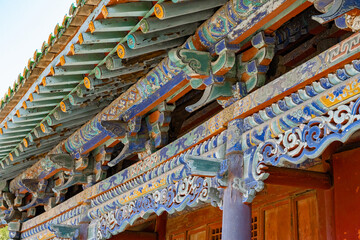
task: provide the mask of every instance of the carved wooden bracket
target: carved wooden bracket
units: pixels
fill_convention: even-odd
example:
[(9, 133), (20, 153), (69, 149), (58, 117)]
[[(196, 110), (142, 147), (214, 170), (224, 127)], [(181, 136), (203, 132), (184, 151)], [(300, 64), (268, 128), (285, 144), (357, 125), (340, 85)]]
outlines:
[[(149, 139), (147, 127), (145, 126), (145, 122), (143, 122), (141, 117), (135, 117), (127, 123), (120, 121), (116, 120), (102, 121), (101, 124), (104, 128), (104, 129), (117, 137), (119, 137), (124, 146), (119, 155), (110, 161), (107, 165), (111, 167), (114, 166), (118, 163), (123, 160), (130, 155), (142, 152), (146, 150), (146, 143)], [(122, 133), (121, 137), (119, 133)]]
[(150, 137), (154, 140), (155, 149), (156, 148), (160, 148), (164, 146), (168, 143), (168, 133), (169, 127), (171, 120), (171, 112), (175, 109), (175, 105), (171, 105), (167, 104), (163, 101), (157, 108), (157, 110), (151, 113), (151, 114), (146, 117), (146, 121)]
[(239, 55), (238, 58), (237, 74), (239, 79), (246, 84), (247, 92), (250, 92), (259, 87), (263, 86), (265, 83), (266, 75), (265, 75), (268, 70), (270, 64), (275, 53), (275, 38), (267, 35), (266, 36), (264, 32), (260, 32), (253, 37), (251, 42), (254, 47)]
[(48, 182), (47, 180), (41, 180), (41, 181), (34, 179), (21, 179), (20, 183), (28, 192), (32, 194), (32, 196), (31, 201), (24, 206), (19, 207), (17, 208), (21, 211), (25, 211), (31, 208), (33, 208), (33, 209), (38, 206), (46, 206), (49, 208), (53, 207), (54, 205), (50, 199), (54, 197), (54, 193), (52, 192), (47, 192)]

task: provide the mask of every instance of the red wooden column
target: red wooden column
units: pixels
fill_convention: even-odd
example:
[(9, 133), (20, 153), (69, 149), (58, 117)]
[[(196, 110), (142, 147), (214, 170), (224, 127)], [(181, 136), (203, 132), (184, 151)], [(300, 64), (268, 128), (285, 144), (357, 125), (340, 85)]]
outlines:
[(241, 178), (243, 174), (243, 154), (240, 147), (241, 145), (239, 140), (242, 132), (242, 120), (234, 120), (228, 124), (228, 131), (227, 152), (226, 157), (228, 161), (228, 187), (224, 190), (223, 207), (222, 239), (223, 240), (251, 240), (251, 206), (243, 203), (242, 200), (243, 199), (242, 194), (238, 189), (234, 189), (232, 185), (234, 178)]
[(333, 160), (334, 190), (334, 201), (335, 217), (336, 239), (341, 240), (360, 239), (360, 150), (358, 147), (357, 149), (348, 151), (334, 155)]

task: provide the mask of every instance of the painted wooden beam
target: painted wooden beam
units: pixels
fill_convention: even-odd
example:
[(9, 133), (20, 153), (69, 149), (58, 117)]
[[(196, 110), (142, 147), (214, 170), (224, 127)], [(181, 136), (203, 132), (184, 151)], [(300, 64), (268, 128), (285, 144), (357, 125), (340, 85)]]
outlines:
[(20, 137), (21, 139), (25, 137), (27, 133), (28, 132), (21, 132), (17, 133), (8, 133), (1, 135), (0, 134), (0, 139), (11, 139), (18, 138)]
[(48, 128), (44, 130), (46, 131), (41, 131), (43, 130), (39, 127), (37, 127), (33, 129), (33, 134), (34, 134), (36, 138), (41, 138), (47, 136), (52, 133), (54, 133), (53, 129), (52, 128)]
[(92, 104), (89, 103), (87, 106), (83, 106), (80, 108), (75, 108), (74, 106), (72, 110), (66, 110), (64, 111), (62, 107), (60, 112), (59, 110), (58, 110), (54, 112), (53, 116), (54, 116), (56, 120), (62, 120), (62, 119), (74, 117), (81, 114), (92, 111), (93, 110), (101, 109), (101, 108), (106, 106), (106, 103)]
[(49, 126), (60, 125), (55, 127), (57, 132), (61, 132), (65, 130), (72, 129), (77, 129), (83, 125), (86, 122), (90, 120), (98, 113), (99, 109), (95, 109), (97, 110), (88, 111), (87, 113), (80, 114), (72, 117), (66, 118), (59, 120), (54, 119), (56, 118), (51, 118), (51, 121), (48, 121), (48, 118), (46, 122)]
[(20, 118), (16, 116), (13, 116), (12, 121), (14, 123), (18, 123), (18, 124), (22, 123), (33, 122), (38, 122), (42, 120), (46, 115), (45, 113), (44, 115), (29, 117), (20, 117)]
[(16, 129), (7, 128), (9, 129), (2, 128), (3, 133), (2, 135), (6, 134), (4, 133), (8, 134), (12, 134), (25, 133), (31, 132), (30, 131), (33, 129), (29, 127), (20, 127), (18, 128), (14, 128)]
[(125, 43), (118, 45), (117, 49), (117, 53), (120, 59), (121, 58), (129, 58), (138, 56), (157, 51), (176, 47), (184, 43), (185, 39), (183, 38), (177, 38), (179, 39), (175, 39), (168, 41), (164, 42), (155, 44), (150, 46), (136, 49), (133, 49), (129, 48), (127, 44)]
[(109, 57), (106, 59), (106, 68), (109, 70), (116, 70), (121, 68), (124, 67), (122, 63), (122, 59), (117, 56), (118, 55), (114, 55)]
[(73, 55), (78, 54), (92, 54), (103, 53), (103, 54), (111, 51), (116, 45), (115, 43), (100, 43), (98, 44), (74, 44), (71, 46), (71, 50), (70, 50)]
[(138, 21), (137, 18), (115, 18), (111, 19), (104, 19), (92, 21), (89, 25), (89, 28), (91, 33), (105, 32), (114, 32), (129, 31), (136, 25)]
[(189, 14), (164, 20), (161, 20), (155, 17), (150, 17), (146, 19), (143, 19), (140, 26), (142, 32), (144, 33), (148, 33), (158, 31), (183, 25), (200, 21), (205, 20), (209, 18), (213, 15), (214, 11), (212, 10), (204, 10), (206, 11), (202, 11), (195, 14)]
[(9, 153), (17, 144), (2, 144), (0, 147), (0, 151)]
[(82, 44), (89, 44), (108, 43), (116, 43), (120, 42), (121, 39), (126, 36), (126, 32), (120, 32), (114, 31), (116, 32), (102, 32), (88, 33), (90, 32), (81, 33), (79, 36), (79, 43)]
[(48, 107), (45, 108), (29, 109), (26, 110), (22, 108), (18, 109), (16, 112), (17, 117), (29, 117), (33, 116), (44, 115), (51, 111), (54, 108)]
[(4, 146), (8, 144), (17, 144), (19, 141), (19, 139), (3, 139), (5, 140), (1, 140), (1, 145)]
[(82, 75), (87, 74), (92, 70), (93, 66), (72, 66), (70, 67), (52, 67), (50, 71), (51, 75), (54, 76), (63, 76), (78, 75)]
[(70, 92), (78, 85), (76, 84), (68, 84), (70, 85), (60, 86), (37, 86), (36, 91), (36, 93), (41, 94), (48, 94), (60, 92)]
[(107, 6), (103, 6), (102, 11), (104, 18), (109, 18), (130, 17), (141, 17), (150, 11), (149, 10), (153, 7), (152, 2), (131, 2), (127, 3), (123, 3), (115, 5)]
[(66, 92), (59, 92), (55, 93), (47, 93), (41, 94), (33, 93), (29, 95), (29, 100), (34, 103), (43, 101), (60, 100), (64, 98), (67, 94)]
[(218, 7), (223, 5), (228, 1), (226, 0), (198, 0), (194, 1), (186, 1), (178, 3), (174, 3), (169, 1), (155, 4), (155, 9), (154, 11), (157, 18), (164, 20), (162, 19), (167, 19), (175, 17), (183, 16), (185, 12), (185, 14), (197, 14), (198, 12)]
[(73, 93), (69, 95), (69, 101), (71, 105), (80, 105), (89, 100), (88, 98), (84, 98), (77, 96), (77, 93)]
[(23, 104), (23, 108), (26, 109), (32, 109), (46, 107), (54, 107), (59, 104), (59, 100), (46, 100), (48, 101), (37, 102), (25, 101)]
[(89, 77), (85, 77), (84, 80), (84, 85), (87, 89), (92, 90), (93, 90), (96, 85), (103, 84), (107, 83), (109, 81), (105, 81), (97, 79), (93, 76)]
[(143, 70), (146, 68), (142, 65), (138, 64), (130, 67), (124, 68), (117, 69), (119, 70), (109, 71), (105, 66), (97, 67), (95, 69), (95, 77), (99, 79), (103, 79), (120, 76), (123, 75), (138, 72)]
[(80, 75), (76, 76), (52, 76), (44, 77), (42, 80), (42, 85), (51, 87), (54, 86), (60, 86), (76, 84), (83, 80), (83, 77)]
[(327, 173), (317, 172), (299, 169), (293, 169), (280, 167), (276, 167), (267, 165), (261, 167), (261, 171), (270, 174), (268, 178), (264, 182), (268, 184), (282, 185), (287, 186), (299, 187), (307, 189), (329, 189), (332, 187), (332, 183), (331, 176)]
[(66, 56), (62, 56), (60, 59), (60, 65), (63, 66), (67, 67), (68, 66), (73, 66), (90, 65), (94, 65), (99, 63), (105, 56), (106, 55), (99, 53), (101, 54), (90, 54), (82, 55)]
[(7, 128), (8, 129), (20, 127), (33, 127), (37, 125), (38, 121), (37, 122), (33, 123), (35, 122), (26, 122), (19, 124), (11, 122), (7, 122), (6, 126)]
[(130, 49), (136, 49), (150, 46), (156, 44), (183, 37), (193, 34), (198, 26), (198, 23), (191, 23), (193, 24), (189, 24), (172, 28), (166, 29), (162, 31), (159, 31), (145, 34), (140, 31), (135, 32), (128, 35), (127, 39), (127, 43)]

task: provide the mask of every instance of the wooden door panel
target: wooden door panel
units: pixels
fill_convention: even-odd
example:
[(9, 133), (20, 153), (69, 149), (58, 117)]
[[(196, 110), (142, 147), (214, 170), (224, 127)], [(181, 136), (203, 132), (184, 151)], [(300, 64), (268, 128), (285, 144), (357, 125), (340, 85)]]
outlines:
[(189, 240), (205, 240), (206, 238), (206, 231), (201, 232), (195, 233), (194, 233), (190, 235), (189, 236)]
[(207, 231), (206, 230), (206, 226), (202, 226), (202, 227), (192, 230), (191, 229), (188, 233), (188, 240), (206, 240)]
[(317, 208), (317, 204), (315, 195), (311, 196), (297, 200), (296, 204), (297, 210), (297, 223), (298, 239), (301, 240), (318, 240), (319, 238), (319, 234), (318, 230), (319, 228), (318, 221)]
[(271, 206), (271, 208), (266, 208), (264, 211), (264, 240), (292, 240), (291, 233), (291, 210), (289, 202), (279, 205)]

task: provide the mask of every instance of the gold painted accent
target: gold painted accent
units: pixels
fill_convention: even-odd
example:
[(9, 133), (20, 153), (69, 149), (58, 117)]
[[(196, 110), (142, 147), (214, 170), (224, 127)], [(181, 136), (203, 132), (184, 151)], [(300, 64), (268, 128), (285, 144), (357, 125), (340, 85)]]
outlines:
[(9, 157), (12, 162), (14, 159), (13, 155), (11, 154), (13, 153), (9, 153)]
[(21, 118), (20, 117), (20, 113), (18, 109), (16, 112), (17, 117)]
[(108, 15), (108, 11), (106, 6), (103, 6), (101, 11), (103, 15), (104, 18), (107, 18)]
[(125, 57), (125, 50), (124, 46), (120, 44), (117, 48), (117, 53), (119, 57), (120, 59), (121, 57), (121, 59)]
[(95, 29), (95, 27), (93, 22), (92, 20), (89, 24), (89, 28), (91, 33), (94, 33)]
[(46, 77), (43, 77), (41, 83), (42, 81), (42, 85), (45, 86), (46, 86)]
[(82, 33), (80, 33), (78, 39), (79, 39), (79, 43), (82, 44), (83, 44), (84, 41)]
[(61, 56), (60, 59), (60, 64), (61, 66), (65, 65), (66, 62), (64, 56)]
[(92, 86), (91, 81), (88, 77), (85, 77), (84, 80), (84, 84), (87, 89), (91, 89), (91, 84)]
[(33, 99), (33, 95), (32, 92), (29, 96), (29, 99), (32, 103)]
[(67, 112), (66, 105), (63, 101), (60, 103), (60, 107), (63, 112), (66, 112), (66, 110)]
[(38, 84), (35, 88), (35, 92), (39, 94), (40, 90), (39, 92), (39, 87)]
[(70, 48), (70, 51), (73, 56), (75, 53), (75, 47), (73, 43)]
[(54, 75), (55, 73), (54, 67), (52, 66), (51, 65), (50, 71), (51, 75)]
[(46, 133), (46, 128), (44, 124), (42, 123), (41, 122), (40, 127), (43, 133)]
[(282, 133), (286, 132), (285, 131), (285, 130), (282, 129), (279, 121), (277, 121), (277, 125)]
[(26, 111), (27, 107), (25, 100), (22, 104), (22, 106)]
[(4, 129), (0, 128), (0, 134), (3, 135), (3, 130)]
[(160, 19), (163, 19), (164, 17), (164, 10), (163, 8), (160, 4), (156, 4), (154, 8), (154, 12), (156, 17)]
[(347, 99), (359, 94), (360, 92), (360, 83), (357, 82), (357, 80), (352, 80), (351, 82), (347, 83), (345, 88), (342, 90), (341, 94), (334, 95), (334, 91), (340, 91), (337, 89), (336, 88), (333, 92), (323, 96), (320, 99), (321, 103), (325, 105), (326, 107), (330, 107), (340, 103)]
[(23, 141), (25, 147), (27, 148), (28, 146), (28, 142), (26, 138), (24, 138)]
[(8, 129), (8, 125), (6, 121), (4, 124), (5, 129)]

